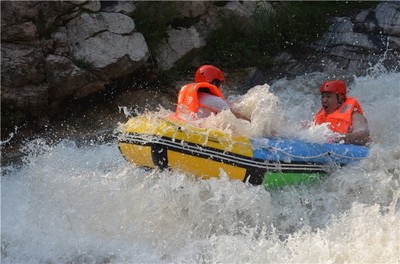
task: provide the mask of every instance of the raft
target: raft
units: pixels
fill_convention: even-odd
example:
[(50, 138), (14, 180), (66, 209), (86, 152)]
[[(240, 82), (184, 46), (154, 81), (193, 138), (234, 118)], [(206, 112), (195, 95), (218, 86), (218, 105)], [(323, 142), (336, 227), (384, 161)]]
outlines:
[(223, 172), (231, 179), (235, 179), (255, 185), (263, 184), (267, 188), (281, 187), (293, 185), (314, 183), (342, 166), (357, 162), (368, 156), (368, 147), (345, 144), (320, 144), (308, 142), (302, 140), (273, 137), (269, 138), (250, 138), (243, 136), (234, 136), (219, 130), (213, 130), (188, 125), (158, 117), (138, 116), (130, 119), (118, 129), (116, 134), (120, 151), (127, 161), (142, 167), (176, 170), (206, 179), (220, 176)]

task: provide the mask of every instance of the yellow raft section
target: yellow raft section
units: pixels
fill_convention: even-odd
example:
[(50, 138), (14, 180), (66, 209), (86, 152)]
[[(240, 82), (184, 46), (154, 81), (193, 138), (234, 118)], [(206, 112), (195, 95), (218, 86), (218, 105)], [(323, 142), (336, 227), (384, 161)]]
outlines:
[[(253, 152), (250, 140), (243, 136), (234, 136), (219, 130), (212, 130), (205, 128), (201, 128), (192, 126), (175, 121), (166, 120), (159, 117), (143, 116), (140, 116), (129, 119), (127, 123), (123, 124), (120, 129), (123, 134), (133, 134), (138, 135), (145, 140), (157, 137), (164, 137), (176, 142), (187, 142), (199, 145), (226, 153), (232, 153), (251, 158), (253, 157)], [(246, 168), (241, 167), (209, 159), (210, 158), (200, 157), (168, 149), (167, 152), (168, 165), (171, 169), (189, 173), (202, 178), (219, 177), (222, 169), (231, 179), (237, 179), (244, 181), (246, 174)], [(119, 148), (124, 157), (130, 162), (140, 166), (155, 168), (152, 158), (151, 145), (145, 145), (119, 142)]]

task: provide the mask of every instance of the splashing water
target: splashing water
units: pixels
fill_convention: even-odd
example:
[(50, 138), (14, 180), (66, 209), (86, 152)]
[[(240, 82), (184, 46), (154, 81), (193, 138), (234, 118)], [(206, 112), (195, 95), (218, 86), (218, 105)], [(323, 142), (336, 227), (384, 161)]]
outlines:
[[(400, 162), (399, 73), (381, 72), (356, 78), (349, 85), (349, 94), (359, 100), (367, 117), (374, 142), (371, 147), (370, 156), (360, 163), (342, 168), (315, 185), (290, 187), (267, 191), (261, 186), (250, 186), (241, 182), (230, 180), (221, 172), (221, 179), (201, 180), (181, 173), (138, 168), (124, 160), (115, 142), (81, 145), (65, 140), (55, 145), (48, 145), (43, 138), (29, 142), (22, 151), (27, 154), (22, 166), (2, 166), (1, 191), (2, 263), (230, 263), (300, 263), (333, 262), (362, 263), (398, 263), (400, 238)], [(235, 131), (242, 127), (248, 135), (257, 136), (268, 134), (275, 130), (282, 134), (314, 141), (324, 128), (313, 128), (311, 132), (300, 128), (299, 121), (310, 120), (319, 107), (318, 86), (324, 79), (323, 74), (315, 73), (292, 80), (282, 79), (273, 84), (255, 87), (233, 104), (244, 113), (250, 116), (254, 124), (238, 121), (228, 112), (208, 118), (209, 125)]]

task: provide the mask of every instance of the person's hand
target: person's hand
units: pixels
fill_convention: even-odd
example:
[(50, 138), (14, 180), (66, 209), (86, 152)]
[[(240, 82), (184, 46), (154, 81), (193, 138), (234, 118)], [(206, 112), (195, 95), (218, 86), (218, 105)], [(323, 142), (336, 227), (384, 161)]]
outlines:
[(337, 143), (342, 144), (344, 143), (344, 139), (345, 135), (337, 134), (339, 133), (333, 133), (335, 134), (325, 135), (325, 137), (327, 141), (327, 143)]

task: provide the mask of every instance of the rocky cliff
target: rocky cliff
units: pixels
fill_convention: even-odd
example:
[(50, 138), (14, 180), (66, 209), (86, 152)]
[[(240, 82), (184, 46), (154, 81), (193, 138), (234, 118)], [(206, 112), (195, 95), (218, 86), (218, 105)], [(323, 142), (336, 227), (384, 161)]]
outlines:
[[(42, 120), (44, 124), (49, 114), (62, 112), (63, 101), (78, 100), (106, 89), (112, 89), (121, 78), (133, 78), (134, 74), (148, 62), (150, 54), (146, 41), (141, 33), (135, 29), (135, 3), (130, 1), (1, 1), (1, 74), (2, 128), (12, 125), (17, 125), (26, 120)], [(229, 3), (221, 8), (214, 8), (212, 2), (175, 2), (179, 11), (178, 17), (201, 17), (200, 26), (187, 28), (170, 28), (166, 37), (151, 59), (151, 63), (156, 63), (161, 70), (169, 69), (186, 54), (205, 45), (205, 33), (217, 24), (216, 18), (220, 12), (236, 13), (240, 16), (249, 16), (256, 5), (250, 2), (242, 4), (238, 2)], [(148, 13), (149, 16), (161, 15)], [(198, 31), (202, 28), (203, 32)]]
[(330, 78), (340, 78), (349, 81), (356, 75), (361, 76), (367, 74), (368, 70), (379, 62), (385, 69), (389, 70), (400, 71), (400, 2), (385, 2), (376, 4), (376, 7), (367, 9), (348, 17), (332, 17), (330, 29), (306, 50), (301, 54), (292, 54), (283, 52), (276, 56), (274, 65), (266, 69), (257, 69), (251, 74), (243, 85), (242, 90), (245, 90), (257, 84), (263, 84), (284, 77), (289, 78), (313, 72), (323, 72)]
[(105, 88), (113, 79), (130, 74), (146, 62), (149, 56), (148, 49), (143, 35), (135, 30), (135, 22), (128, 15), (136, 9), (132, 2), (121, 2), (111, 8), (103, 5), (98, 1), (89, 1), (57, 2), (49, 1), (5, 2), (1, 1), (1, 38), (2, 66), (1, 73), (2, 91), (1, 95), (2, 105), (2, 121), (14, 121), (18, 123), (23, 120), (40, 117), (45, 113), (59, 110), (61, 103), (69, 98), (78, 99), (87, 96)]

